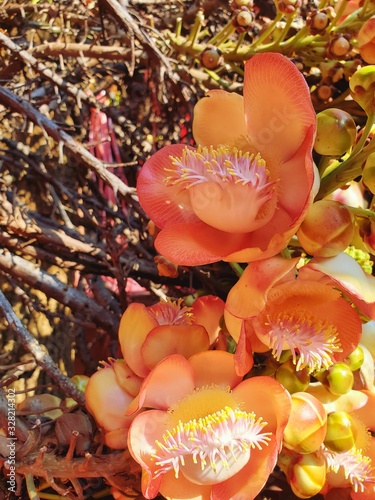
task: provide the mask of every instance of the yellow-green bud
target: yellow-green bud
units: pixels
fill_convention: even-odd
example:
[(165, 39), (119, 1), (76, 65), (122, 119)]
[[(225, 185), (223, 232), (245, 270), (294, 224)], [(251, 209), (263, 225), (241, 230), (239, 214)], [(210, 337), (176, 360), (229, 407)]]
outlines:
[(287, 475), (287, 479), (294, 494), (300, 498), (306, 499), (316, 495), (320, 492), (324, 485), (326, 478), (326, 465), (324, 457), (318, 453), (312, 453), (310, 454), (301, 455), (299, 459), (295, 465), (289, 468)]
[(317, 132), (314, 147), (315, 151), (320, 155), (335, 156), (340, 156), (349, 150), (355, 142), (356, 136), (356, 125), (350, 114), (340, 109), (334, 108), (329, 108), (317, 114)]
[(337, 411), (339, 412), (334, 412), (328, 415), (327, 420), (327, 432), (323, 443), (331, 450), (339, 453), (349, 451), (355, 444), (355, 428), (352, 420), (349, 414), (343, 411)]
[(367, 157), (363, 170), (362, 175), (362, 179), (367, 188), (374, 194), (375, 194), (375, 152), (373, 152)]
[(351, 371), (355, 371), (359, 369), (362, 365), (364, 361), (364, 353), (362, 348), (359, 344), (356, 349), (351, 353), (345, 361), (348, 365)]
[(302, 392), (309, 386), (310, 380), (310, 376), (306, 367), (302, 370), (296, 371), (296, 367), (293, 363), (292, 360), (288, 360), (279, 367), (276, 372), (275, 377), (291, 394), (297, 392)]
[(303, 249), (309, 254), (318, 257), (332, 257), (343, 251), (352, 241), (355, 231), (355, 220), (354, 216), (347, 206), (339, 202), (331, 200), (321, 200), (312, 204), (308, 211), (306, 216), (297, 233), (298, 238)]
[(305, 392), (298, 392), (291, 395), (292, 405), (289, 421), (284, 431), (284, 444), (287, 449), (292, 450), (298, 453), (306, 454), (316, 452), (323, 442), (326, 433), (327, 419), (326, 412), (323, 405), (317, 398), (310, 394)]
[(347, 364), (343, 363), (336, 363), (330, 367), (327, 371), (327, 378), (328, 388), (331, 393), (335, 395), (341, 395), (345, 394), (351, 390), (353, 386), (354, 382), (354, 377), (352, 372), (350, 368)]
[(354, 73), (349, 82), (352, 97), (365, 111), (369, 116), (375, 112), (375, 65), (368, 65), (360, 68)]

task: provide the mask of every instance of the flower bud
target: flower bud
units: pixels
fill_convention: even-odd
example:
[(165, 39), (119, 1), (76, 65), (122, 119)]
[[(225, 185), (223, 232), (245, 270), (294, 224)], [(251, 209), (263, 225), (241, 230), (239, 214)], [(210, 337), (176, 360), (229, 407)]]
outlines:
[(345, 394), (351, 390), (353, 386), (354, 382), (354, 377), (352, 372), (349, 366), (344, 363), (337, 363), (328, 368), (327, 373), (326, 380), (328, 384), (328, 388), (331, 393), (335, 395), (341, 395)]
[(302, 454), (313, 453), (320, 447), (323, 442), (326, 433), (327, 421), (326, 412), (321, 402), (316, 398), (310, 394), (304, 392), (292, 393), (292, 407), (290, 417), (287, 425), (284, 431), (284, 443), (285, 447)]
[(355, 371), (359, 369), (362, 365), (364, 361), (364, 353), (362, 348), (359, 344), (356, 349), (351, 353), (345, 361), (348, 365), (351, 371)]
[(317, 114), (317, 133), (314, 145), (314, 149), (318, 154), (332, 156), (341, 156), (353, 146), (356, 138), (356, 125), (350, 114), (342, 110), (335, 108), (329, 108)]
[(216, 47), (212, 45), (205, 48), (200, 55), (200, 61), (202, 65), (203, 66), (208, 69), (212, 70), (216, 68), (223, 63), (223, 61), (222, 52)]
[(371, 65), (369, 66), (365, 66), (358, 69), (349, 80), (349, 84), (352, 97), (365, 111), (367, 115), (369, 115), (375, 112), (375, 65)]
[(328, 415), (327, 420), (327, 432), (323, 443), (331, 450), (338, 453), (344, 452), (350, 450), (355, 444), (355, 430), (352, 419), (349, 414), (343, 411), (337, 411)]
[(324, 457), (320, 454), (316, 453), (311, 453), (309, 454), (301, 455), (296, 464), (288, 470), (287, 479), (293, 492), (297, 497), (306, 499), (318, 494), (324, 486), (326, 477), (326, 465)]
[(351, 49), (351, 45), (348, 39), (348, 35), (337, 34), (331, 41), (328, 46), (327, 52), (329, 57), (336, 58), (342, 58), (348, 54)]
[(308, 254), (318, 257), (332, 257), (343, 251), (351, 242), (355, 233), (354, 216), (351, 211), (342, 203), (330, 200), (321, 200), (312, 204), (306, 216), (297, 233), (301, 245)]
[(246, 7), (241, 7), (241, 9), (235, 10), (234, 13), (233, 23), (239, 33), (249, 30), (247, 29), (251, 27), (253, 20), (253, 16), (249, 9)]
[(291, 360), (289, 360), (284, 363), (280, 365), (276, 372), (275, 377), (291, 394), (297, 392), (303, 392), (309, 385), (310, 381), (310, 377), (307, 368), (301, 369), (303, 370), (296, 371), (296, 367)]
[(357, 41), (360, 54), (363, 59), (369, 64), (375, 64), (375, 16), (373, 16), (364, 23), (360, 29), (357, 36)]
[(375, 152), (373, 152), (367, 157), (363, 170), (362, 174), (362, 178), (363, 182), (367, 188), (371, 191), (372, 194), (375, 194)]
[(326, 8), (322, 10), (313, 10), (309, 15), (306, 21), (306, 23), (309, 28), (310, 33), (314, 35), (319, 34), (324, 34), (326, 29), (331, 21), (330, 16)]

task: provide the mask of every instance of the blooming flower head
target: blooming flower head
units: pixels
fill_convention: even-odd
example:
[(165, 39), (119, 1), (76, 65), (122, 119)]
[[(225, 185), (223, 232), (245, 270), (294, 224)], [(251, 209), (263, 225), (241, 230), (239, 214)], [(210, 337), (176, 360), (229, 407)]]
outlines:
[(161, 230), (155, 241), (156, 249), (171, 261), (181, 265), (198, 265), (222, 260), (231, 261), (252, 261), (272, 256), (283, 249), (300, 224), (311, 201), (311, 192), (314, 180), (313, 162), (311, 153), (316, 121), (307, 84), (295, 66), (282, 55), (269, 53), (254, 56), (245, 66), (244, 96), (220, 90), (211, 91), (194, 107), (193, 134), (198, 145), (197, 149), (180, 144), (165, 147), (150, 158), (142, 168), (137, 185), (140, 202), (148, 215)]
[[(237, 283), (230, 292), (226, 304), (225, 318), (228, 329), (238, 343), (236, 356), (240, 373), (244, 373), (252, 366), (251, 351), (264, 352), (270, 350), (275, 358), (279, 361), (282, 351), (289, 350), (297, 370), (307, 367), (310, 372), (326, 369), (333, 364), (346, 358), (358, 345), (361, 334), (361, 322), (358, 314), (337, 288), (341, 289), (365, 314), (373, 314), (374, 302), (374, 278), (366, 276), (359, 265), (349, 255), (341, 254), (333, 258), (312, 260), (308, 265), (301, 268), (296, 279), (296, 266), (299, 259), (289, 260), (276, 257), (250, 264)], [(347, 277), (351, 284), (338, 275), (339, 268), (346, 279), (346, 272), (350, 267), (354, 272)]]
[(288, 419), (291, 405), (289, 395), (277, 381), (270, 377), (257, 377), (242, 381), (235, 371), (232, 354), (222, 351), (207, 351), (193, 356), (188, 360), (180, 355), (171, 355), (158, 364), (143, 383), (138, 397), (127, 413), (136, 412), (140, 407), (151, 408), (135, 416), (129, 432), (128, 446), (132, 456), (143, 468), (142, 493), (147, 498), (154, 498), (159, 492), (167, 498), (205, 499), (214, 498), (220, 499), (237, 498), (252, 500), (262, 488), (275, 465), (282, 438), (283, 431)]
[(129, 305), (121, 319), (119, 330), (119, 340), (122, 353), (126, 362), (137, 375), (143, 378), (147, 376), (157, 363), (170, 354), (178, 353), (183, 355), (187, 358), (198, 352), (207, 350), (216, 342), (219, 331), (219, 323), (224, 311), (224, 303), (219, 297), (209, 295), (197, 298), (191, 307), (183, 306), (182, 301), (164, 301), (149, 307), (139, 303), (133, 303)]

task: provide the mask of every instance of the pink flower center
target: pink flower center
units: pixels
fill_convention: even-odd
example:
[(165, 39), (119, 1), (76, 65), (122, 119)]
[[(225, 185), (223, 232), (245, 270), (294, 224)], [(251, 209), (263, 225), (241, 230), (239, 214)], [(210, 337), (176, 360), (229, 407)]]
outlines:
[(167, 301), (158, 303), (148, 308), (149, 313), (155, 318), (159, 325), (179, 325), (188, 326), (193, 323), (194, 319), (191, 307), (183, 306), (182, 305), (183, 300), (181, 299), (175, 301), (168, 299)]
[(261, 331), (258, 335), (261, 340), (272, 349), (272, 355), (279, 360), (283, 350), (290, 349), (297, 371), (307, 367), (310, 372), (326, 369), (333, 364), (332, 356), (334, 352), (341, 352), (340, 344), (336, 327), (332, 324), (324, 319), (318, 317), (304, 309), (294, 309), (294, 310), (278, 312), (277, 314), (266, 314), (266, 319), (261, 327)]
[(267, 423), (256, 417), (253, 412), (248, 413), (239, 409), (228, 406), (203, 416), (199, 416), (203, 411), (211, 406), (216, 409), (219, 402), (230, 401), (234, 403), (234, 396), (226, 390), (216, 387), (198, 389), (186, 398), (171, 411), (171, 423), (176, 421), (179, 416), (187, 416), (193, 417), (183, 422), (180, 418), (177, 424), (168, 430), (163, 436), (162, 441), (156, 441), (157, 450), (152, 456), (159, 468), (156, 472), (156, 477), (173, 469), (177, 479), (180, 472), (192, 483), (203, 485), (217, 484), (231, 477), (242, 469), (250, 459), (252, 448), (262, 449), (262, 445), (267, 445), (271, 434), (262, 432)]
[(204, 147), (199, 147), (195, 150), (185, 148), (181, 158), (171, 156), (172, 168), (164, 168), (169, 175), (165, 178), (166, 186), (178, 186), (189, 191), (191, 207), (199, 219), (217, 229), (233, 233), (247, 233), (264, 226), (273, 216), (276, 206), (276, 198), (275, 193), (276, 181), (271, 179), (264, 160), (257, 154), (243, 153), (235, 148), (230, 148), (220, 145), (217, 149)]

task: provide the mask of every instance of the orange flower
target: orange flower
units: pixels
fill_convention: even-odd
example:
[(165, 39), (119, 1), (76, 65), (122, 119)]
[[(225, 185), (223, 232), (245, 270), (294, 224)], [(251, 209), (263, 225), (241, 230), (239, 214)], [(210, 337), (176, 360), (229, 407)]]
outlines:
[(151, 408), (135, 416), (129, 431), (128, 447), (133, 457), (143, 468), (142, 491), (146, 499), (154, 498), (159, 492), (168, 499), (224, 500), (231, 499), (253, 500), (262, 488), (276, 463), (284, 429), (288, 419), (291, 405), (288, 393), (277, 381), (270, 377), (257, 377), (243, 381), (235, 372), (232, 354), (222, 351), (207, 351), (193, 356), (188, 360), (180, 355), (171, 355), (156, 366), (143, 383), (137, 402), (131, 407), (134, 412), (142, 407)]
[(198, 352), (207, 350), (216, 342), (219, 331), (219, 321), (224, 311), (224, 303), (220, 298), (208, 295), (196, 299), (192, 307), (182, 306), (181, 301), (175, 302), (161, 302), (149, 307), (139, 303), (131, 303), (122, 316), (119, 329), (119, 340), (122, 353), (126, 362), (135, 373), (142, 378), (146, 377), (159, 361), (171, 354), (178, 353), (183, 355), (187, 358)]
[(375, 64), (375, 16), (373, 16), (364, 23), (360, 29), (357, 36), (357, 41), (360, 54), (363, 59), (369, 64)]
[(311, 201), (314, 178), (312, 151), (316, 119), (308, 87), (303, 77), (294, 65), (282, 55), (269, 53), (255, 56), (245, 64), (244, 96), (220, 90), (211, 91), (196, 106), (194, 111), (193, 134), (198, 145), (197, 149), (180, 144), (165, 147), (150, 158), (141, 169), (137, 185), (141, 205), (153, 221), (161, 230), (155, 241), (156, 250), (178, 265), (199, 265), (223, 260), (247, 262), (273, 256), (283, 249), (299, 226)]
[(296, 279), (296, 267), (298, 259), (291, 260), (275, 257), (249, 265), (237, 283), (229, 293), (226, 304), (225, 319), (227, 328), (238, 344), (236, 354), (237, 368), (242, 375), (252, 367), (252, 352), (263, 352), (271, 350), (274, 357), (278, 360), (283, 350), (290, 350), (297, 371), (306, 367), (311, 372), (327, 368), (334, 363), (344, 359), (357, 347), (361, 334), (361, 322), (358, 314), (337, 288), (341, 289), (361, 311), (370, 316), (375, 315), (375, 295), (374, 278), (366, 275), (354, 259), (343, 253), (335, 257), (324, 259), (313, 259), (308, 265), (301, 268)]

